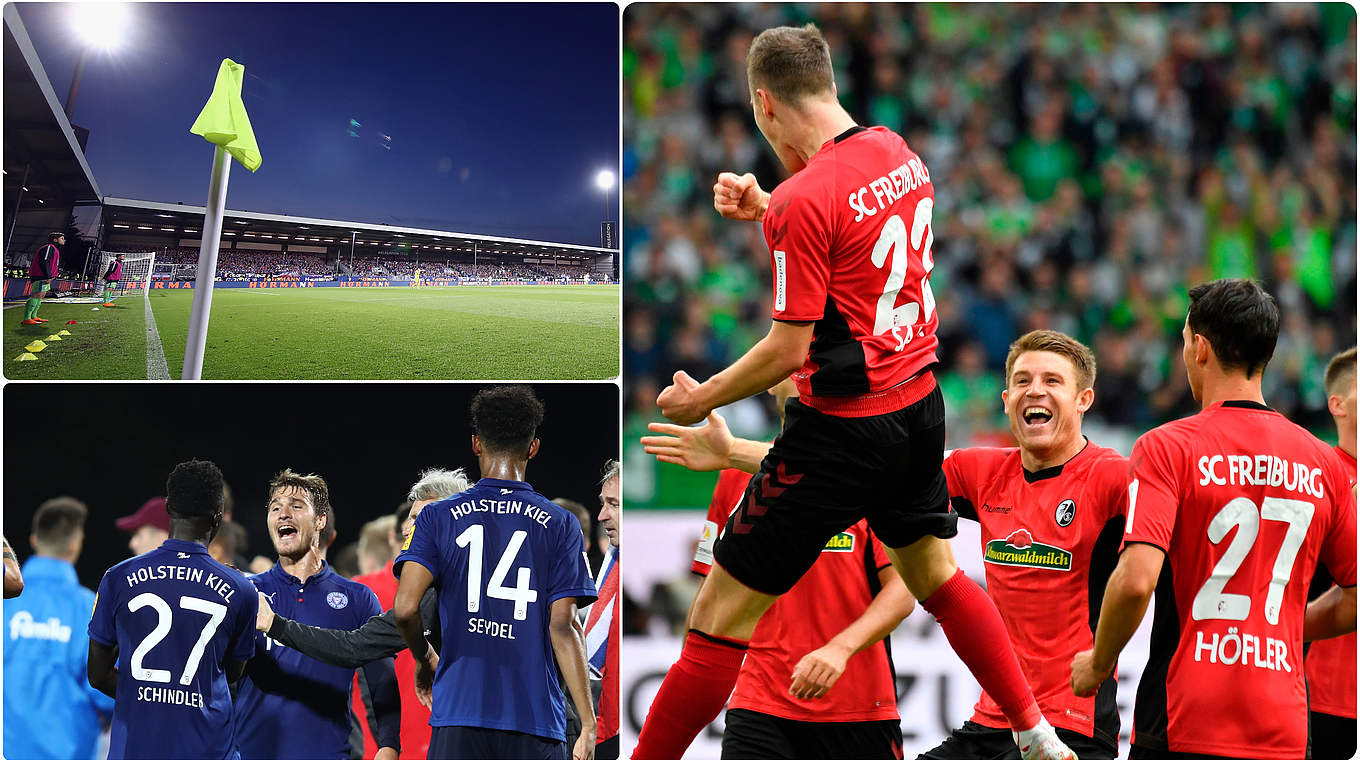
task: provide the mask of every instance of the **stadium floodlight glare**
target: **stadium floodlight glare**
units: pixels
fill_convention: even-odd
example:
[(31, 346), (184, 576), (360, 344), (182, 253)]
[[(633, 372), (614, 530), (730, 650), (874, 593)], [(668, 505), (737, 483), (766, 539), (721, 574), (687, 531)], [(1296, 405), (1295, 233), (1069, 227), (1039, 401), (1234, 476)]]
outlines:
[(72, 8), (72, 19), (74, 30), (78, 36), (88, 47), (107, 52), (115, 51), (122, 46), (129, 26), (130, 16), (128, 6), (122, 3), (93, 2), (78, 4)]
[(598, 189), (603, 191), (607, 191), (613, 188), (615, 180), (615, 175), (611, 170), (603, 169), (598, 172), (595, 177), (595, 183)]

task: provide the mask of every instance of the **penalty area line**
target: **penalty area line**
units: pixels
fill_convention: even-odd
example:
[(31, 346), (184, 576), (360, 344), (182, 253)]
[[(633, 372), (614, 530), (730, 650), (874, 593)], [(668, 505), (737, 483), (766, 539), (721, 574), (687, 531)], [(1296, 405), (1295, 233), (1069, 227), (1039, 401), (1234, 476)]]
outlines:
[(144, 305), (146, 340), (146, 379), (151, 380), (169, 380), (170, 377), (162, 343), (159, 336), (155, 319), (148, 293), (144, 291), (143, 295)]

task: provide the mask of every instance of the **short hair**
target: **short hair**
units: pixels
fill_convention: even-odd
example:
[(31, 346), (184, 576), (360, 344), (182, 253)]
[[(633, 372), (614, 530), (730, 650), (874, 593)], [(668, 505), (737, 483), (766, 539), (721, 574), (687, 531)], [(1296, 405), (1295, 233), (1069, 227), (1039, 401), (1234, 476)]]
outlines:
[(1192, 333), (1201, 335), (1208, 340), (1220, 365), (1225, 369), (1243, 370), (1248, 378), (1263, 370), (1273, 355), (1279, 334), (1280, 314), (1275, 299), (1255, 282), (1247, 279), (1221, 279), (1195, 286), (1189, 292), (1190, 303), (1187, 322)]
[(621, 461), (614, 459), (608, 459), (602, 469), (602, 477), (598, 484), (602, 485), (610, 481), (621, 477)]
[(42, 503), (33, 517), (32, 532), (39, 550), (49, 553), (62, 553), (66, 551), (75, 535), (82, 531), (88, 512), (86, 505), (73, 497), (60, 496), (48, 500)]
[(1078, 390), (1094, 387), (1097, 369), (1095, 357), (1091, 349), (1079, 341), (1061, 332), (1050, 330), (1034, 330), (1022, 336), (1011, 344), (1005, 362), (1005, 382), (1008, 387), (1014, 365), (1021, 354), (1038, 351), (1046, 351), (1061, 355), (1070, 360), (1075, 370)]
[(481, 390), (473, 398), (470, 408), (473, 430), (485, 448), (493, 452), (514, 453), (526, 450), (537, 436), (537, 432), (544, 418), (544, 405), (529, 385), (497, 385)]
[(53, 232), (48, 234), (48, 242), (55, 242), (55, 240), (62, 237), (66, 237), (65, 232)]
[(450, 497), (468, 489), (471, 485), (465, 471), (461, 468), (450, 470), (439, 468), (431, 468), (421, 471), (418, 481), (412, 486), (407, 495), (408, 503), (404, 505), (407, 515), (411, 509), (411, 501), (439, 500)]
[(368, 522), (362, 527), (358, 544), (358, 550), (362, 555), (366, 555), (382, 564), (393, 557), (389, 536), (396, 522), (395, 515), (384, 515)]
[(834, 78), (828, 43), (814, 23), (809, 23), (801, 27), (782, 26), (764, 30), (752, 41), (747, 58), (748, 87), (753, 95), (757, 89), (766, 89), (782, 102), (796, 107), (804, 98), (832, 94), (834, 90)]
[(331, 508), (327, 483), (321, 476), (314, 474), (301, 475), (286, 468), (274, 476), (269, 482), (268, 499), (272, 499), (277, 490), (285, 488), (291, 488), (299, 490), (307, 494), (316, 514), (326, 514), (329, 525)]
[(166, 480), (166, 510), (171, 516), (190, 517), (205, 517), (222, 513), (224, 506), (223, 474), (214, 462), (194, 459), (177, 464)]
[(210, 543), (222, 546), (224, 554), (229, 558), (235, 555), (242, 554), (247, 546), (248, 538), (244, 526), (234, 522), (222, 522), (217, 532)]
[(352, 578), (359, 574), (358, 551), (358, 543), (350, 543), (338, 550), (329, 564), (335, 572), (346, 578)]
[(1339, 386), (1346, 384), (1355, 385), (1357, 373), (1357, 348), (1353, 346), (1335, 355), (1329, 362), (1326, 368), (1324, 378), (1325, 390), (1328, 395), (1341, 395), (1345, 389)]
[(590, 512), (583, 504), (572, 499), (559, 497), (551, 500), (554, 504), (562, 507), (573, 514), (581, 526), (583, 537), (588, 547), (589, 541), (588, 536), (591, 534), (593, 525)]

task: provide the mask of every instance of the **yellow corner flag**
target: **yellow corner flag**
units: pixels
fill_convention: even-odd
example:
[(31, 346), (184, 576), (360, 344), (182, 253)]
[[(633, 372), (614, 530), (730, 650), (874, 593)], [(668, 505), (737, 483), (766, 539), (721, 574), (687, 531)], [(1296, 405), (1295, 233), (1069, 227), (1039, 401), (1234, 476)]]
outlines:
[(224, 149), (247, 169), (254, 172), (261, 166), (262, 159), (241, 95), (243, 82), (244, 66), (225, 58), (221, 63), (212, 94), (191, 128), (191, 132)]

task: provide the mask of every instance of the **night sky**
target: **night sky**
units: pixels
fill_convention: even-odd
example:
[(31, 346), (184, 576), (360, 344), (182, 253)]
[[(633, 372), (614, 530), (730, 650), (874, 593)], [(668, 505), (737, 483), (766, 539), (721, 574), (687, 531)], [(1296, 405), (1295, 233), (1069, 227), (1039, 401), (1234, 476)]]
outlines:
[[(263, 166), (253, 175), (237, 164), (231, 170), (227, 207), (235, 209), (597, 245), (605, 202), (593, 179), (598, 169), (618, 167), (618, 8), (613, 4), (311, 4), (131, 3), (134, 23), (121, 51), (89, 54), (72, 119), (91, 131), (86, 156), (102, 192), (110, 196), (205, 205), (213, 147), (187, 131), (209, 96), (221, 59), (229, 57), (246, 67), (244, 101), (263, 155)], [(69, 4), (20, 3), (18, 9), (59, 100), (64, 103), (79, 53), (79, 40), (71, 30)]]
[[(195, 457), (217, 462), (234, 494), (234, 519), (248, 529), (251, 555), (274, 557), (264, 524), (267, 481), (283, 467), (322, 475), (328, 482), (339, 533), (331, 553), (356, 540), (363, 523), (396, 509), (424, 467), (464, 467), (474, 480), (479, 473), (470, 446), (469, 402), (481, 384), (368, 384), (201, 383), (188, 385), (93, 383), (7, 384), (4, 389), (4, 407), (12, 412), (4, 436), (3, 531), (23, 562), (32, 554), (28, 540), (33, 514), (42, 501), (61, 494), (80, 498), (89, 508), (84, 551), (76, 566), (82, 585), (95, 589), (105, 569), (129, 556), (128, 535), (115, 527), (114, 519), (134, 513), (146, 499), (164, 494), (164, 481), (176, 463)], [(618, 387), (609, 383), (558, 383), (533, 386), (546, 407), (539, 455), (529, 463), (526, 479), (544, 496), (573, 498), (598, 513), (598, 481), (605, 460), (619, 456)]]

